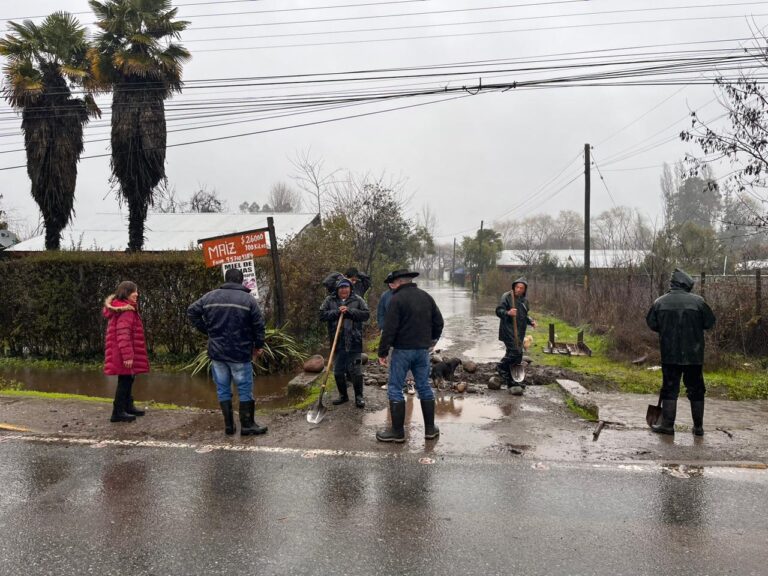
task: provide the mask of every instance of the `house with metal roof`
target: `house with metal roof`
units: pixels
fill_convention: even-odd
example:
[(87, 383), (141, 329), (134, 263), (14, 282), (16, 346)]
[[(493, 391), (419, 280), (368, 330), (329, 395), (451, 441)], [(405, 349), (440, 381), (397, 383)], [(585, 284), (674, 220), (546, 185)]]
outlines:
[[(555, 249), (543, 250), (503, 250), (498, 254), (496, 264), (499, 269), (523, 269), (541, 262), (546, 261), (555, 265), (560, 268), (581, 268), (584, 264), (584, 250)], [(645, 250), (597, 249), (591, 249), (590, 254), (590, 269), (611, 269), (636, 267), (642, 264), (649, 252)]]
[[(199, 239), (258, 229), (267, 227), (267, 218), (272, 216), (278, 243), (295, 236), (308, 228), (320, 224), (319, 214), (306, 213), (149, 213), (145, 225), (144, 251), (150, 252), (191, 250), (197, 248)], [(76, 218), (62, 233), (61, 250), (71, 250), (122, 252), (128, 248), (128, 213), (110, 213), (86, 215)], [(45, 251), (45, 235), (40, 235), (14, 245), (6, 250), (13, 252)]]

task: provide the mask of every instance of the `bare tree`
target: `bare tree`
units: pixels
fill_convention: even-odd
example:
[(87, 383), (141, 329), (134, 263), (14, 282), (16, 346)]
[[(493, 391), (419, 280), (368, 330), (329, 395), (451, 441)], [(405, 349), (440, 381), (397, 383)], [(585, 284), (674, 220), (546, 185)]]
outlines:
[(300, 192), (292, 188), (283, 182), (278, 182), (272, 185), (268, 196), (267, 203), (271, 206), (271, 210), (278, 213), (287, 212), (300, 212), (302, 200)]
[(354, 243), (356, 260), (366, 273), (370, 273), (374, 263), (380, 256), (391, 262), (400, 262), (405, 266), (409, 251), (409, 238), (412, 231), (412, 225), (404, 216), (406, 206), (410, 198), (405, 196), (403, 179), (391, 177), (385, 174), (373, 178), (370, 174), (357, 175), (349, 172), (344, 179), (335, 181), (333, 186), (327, 191), (330, 214), (343, 216), (350, 225), (355, 237)]
[(334, 184), (335, 179), (340, 170), (331, 171), (326, 173), (324, 166), (324, 160), (313, 158), (310, 149), (302, 151), (296, 151), (294, 158), (289, 160), (296, 171), (292, 178), (298, 187), (304, 192), (312, 196), (315, 203), (318, 215), (322, 216), (322, 208), (323, 200), (330, 186)]
[(218, 194), (215, 189), (209, 190), (206, 185), (202, 185), (191, 197), (188, 204), (189, 212), (204, 213), (214, 213), (226, 211), (226, 203), (218, 198)]
[(154, 203), (151, 209), (153, 212), (166, 213), (171, 213), (184, 212), (186, 203), (179, 199), (177, 194), (176, 187), (170, 184), (168, 178), (163, 178), (154, 193)]

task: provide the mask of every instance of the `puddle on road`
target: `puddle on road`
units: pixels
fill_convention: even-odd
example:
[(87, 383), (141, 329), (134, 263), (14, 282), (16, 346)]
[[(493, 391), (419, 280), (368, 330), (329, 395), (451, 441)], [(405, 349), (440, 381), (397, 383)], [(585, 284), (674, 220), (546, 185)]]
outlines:
[[(505, 414), (499, 406), (481, 398), (466, 396), (444, 394), (436, 396), (436, 424), (456, 422), (462, 424), (485, 424), (502, 418)], [(409, 426), (412, 420), (419, 426), (423, 426), (420, 404), (419, 400), (409, 396), (406, 401), (406, 426)], [(367, 426), (384, 426), (389, 424), (389, 412), (387, 408), (374, 412), (366, 413), (363, 418), (363, 424)]]

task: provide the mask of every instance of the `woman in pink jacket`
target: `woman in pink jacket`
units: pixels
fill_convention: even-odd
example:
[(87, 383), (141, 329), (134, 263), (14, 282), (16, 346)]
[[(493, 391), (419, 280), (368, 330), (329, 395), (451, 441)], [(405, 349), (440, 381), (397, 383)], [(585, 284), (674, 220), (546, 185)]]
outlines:
[(118, 379), (111, 419), (112, 422), (132, 422), (139, 416), (143, 416), (145, 412), (135, 407), (132, 396), (132, 386), (136, 374), (150, 372), (143, 327), (137, 306), (138, 294), (137, 284), (130, 281), (123, 281), (118, 286), (115, 294), (107, 297), (103, 310), (103, 316), (108, 319), (105, 347), (105, 363), (104, 372), (108, 375), (117, 375)]

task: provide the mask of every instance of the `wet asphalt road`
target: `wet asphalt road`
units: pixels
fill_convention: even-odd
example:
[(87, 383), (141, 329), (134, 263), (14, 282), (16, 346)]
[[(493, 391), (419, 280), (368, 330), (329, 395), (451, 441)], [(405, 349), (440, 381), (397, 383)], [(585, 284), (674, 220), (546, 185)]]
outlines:
[(370, 454), (320, 455), (309, 459), (298, 452), (237, 452), (217, 450), (201, 454), (190, 448), (50, 444), (0, 436), (0, 575), (9, 575), (344, 574), (408, 574), (643, 575), (765, 575), (768, 562), (768, 471), (727, 468), (673, 468), (656, 465), (598, 466), (519, 461), (512, 458), (446, 458), (423, 464), (416, 455), (376, 456)]

